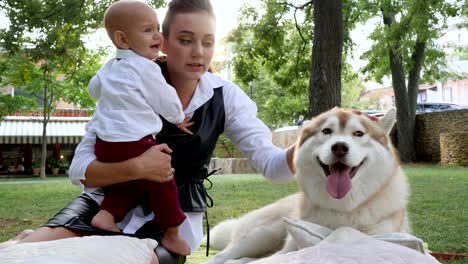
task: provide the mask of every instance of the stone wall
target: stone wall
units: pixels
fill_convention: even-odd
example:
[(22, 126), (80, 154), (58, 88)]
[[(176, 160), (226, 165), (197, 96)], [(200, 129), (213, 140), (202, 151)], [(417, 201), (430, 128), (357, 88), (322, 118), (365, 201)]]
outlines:
[(295, 129), (293, 130), (284, 131), (278, 132), (273, 132), (272, 137), (273, 143), (277, 146), (278, 146), (282, 148), (286, 148), (296, 143), (298, 136), (299, 138), (300, 133), (300, 129)]
[[(215, 174), (230, 174), (257, 173), (254, 163), (250, 161), (246, 158), (212, 158), (209, 168), (209, 171), (219, 168), (223, 169)], [(276, 132), (272, 133), (272, 139), (274, 144), (282, 148), (286, 148), (290, 146), (295, 143), (299, 134), (300, 129), (286, 131)]]
[(440, 134), (445, 133), (449, 133), (468, 132), (468, 109), (460, 110), (419, 114), (416, 116), (415, 147), (418, 161), (431, 162), (439, 163), (441, 159), (440, 154)]
[(221, 168), (221, 170), (215, 174), (242, 174), (257, 173), (255, 168), (254, 163), (246, 158), (212, 158), (209, 167), (209, 171), (216, 169)]
[(440, 135), (441, 157), (441, 164), (450, 164), (463, 165), (468, 166), (468, 132), (460, 133), (443, 133)]

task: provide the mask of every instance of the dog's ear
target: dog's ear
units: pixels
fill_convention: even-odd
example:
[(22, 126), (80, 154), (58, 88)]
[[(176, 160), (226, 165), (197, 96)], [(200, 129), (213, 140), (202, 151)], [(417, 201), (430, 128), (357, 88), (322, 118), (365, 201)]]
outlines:
[(390, 133), (396, 121), (396, 110), (397, 109), (393, 108), (389, 110), (388, 110), (386, 114), (378, 121), (379, 126), (380, 126), (385, 130), (387, 134), (391, 134)]

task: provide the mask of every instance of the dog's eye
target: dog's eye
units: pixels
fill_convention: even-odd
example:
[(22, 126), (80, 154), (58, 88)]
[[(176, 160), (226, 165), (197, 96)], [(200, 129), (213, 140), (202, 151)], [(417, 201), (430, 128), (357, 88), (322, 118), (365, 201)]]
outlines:
[(353, 131), (353, 136), (360, 137), (361, 137), (365, 134), (361, 131), (355, 131), (354, 133)]
[(321, 132), (326, 135), (329, 134), (333, 133), (331, 132), (333, 131), (329, 128), (326, 128), (321, 131)]

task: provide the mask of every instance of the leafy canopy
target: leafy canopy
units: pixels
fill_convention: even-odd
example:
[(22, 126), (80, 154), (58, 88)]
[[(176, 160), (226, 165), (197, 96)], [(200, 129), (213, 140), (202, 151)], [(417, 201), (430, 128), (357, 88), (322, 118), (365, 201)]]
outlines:
[[(307, 116), (313, 30), (312, 6), (311, 2), (304, 1), (302, 6), (296, 6), (280, 0), (261, 0), (261, 9), (247, 5), (242, 8), (238, 19), (239, 24), (229, 35), (226, 41), (233, 43), (235, 54), (233, 61), (235, 81), (246, 91), (257, 104), (260, 118), (272, 127), (291, 124), (301, 114)], [(344, 68), (343, 82), (345, 91), (343, 95), (342, 105), (346, 107), (364, 107), (364, 104), (357, 104), (358, 98), (363, 88), (358, 76), (348, 66)], [(345, 25), (348, 31), (352, 24)]]

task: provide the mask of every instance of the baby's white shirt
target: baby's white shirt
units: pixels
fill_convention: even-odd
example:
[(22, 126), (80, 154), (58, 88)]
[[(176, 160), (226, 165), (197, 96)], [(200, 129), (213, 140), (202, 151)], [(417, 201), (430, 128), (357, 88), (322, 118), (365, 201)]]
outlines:
[(155, 62), (141, 56), (130, 50), (117, 49), (116, 56), (106, 63), (91, 80), (88, 86), (89, 92), (98, 102), (93, 116), (86, 126), (87, 131), (95, 134), (104, 141), (115, 142), (136, 141), (148, 135), (155, 135), (161, 131), (162, 125), (160, 115), (168, 121), (175, 124), (183, 122), (185, 115), (175, 89), (166, 82), (159, 67)]

